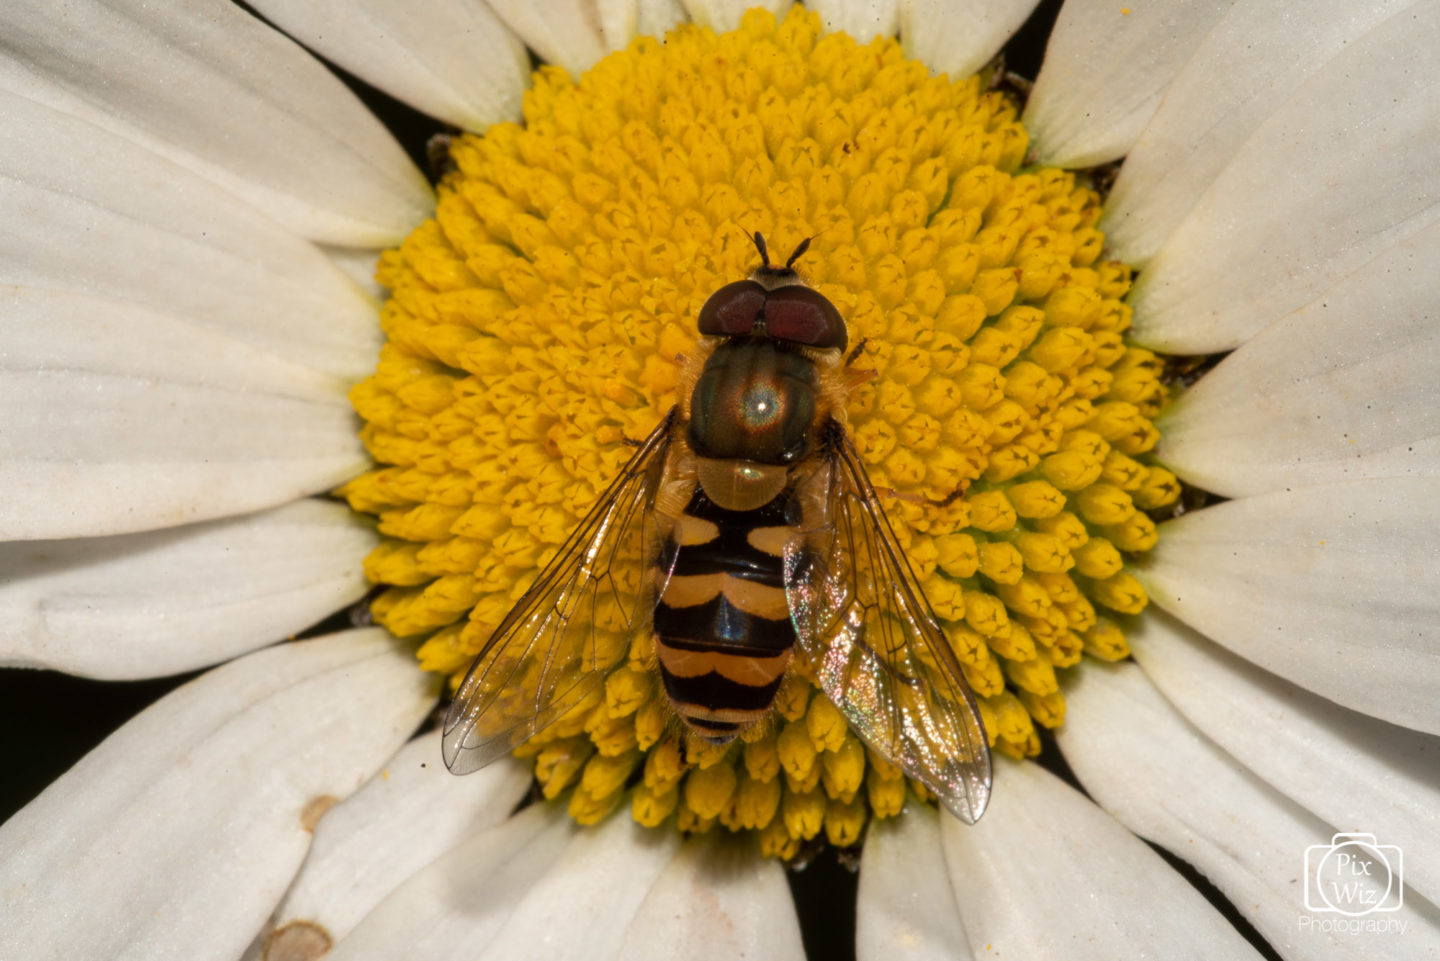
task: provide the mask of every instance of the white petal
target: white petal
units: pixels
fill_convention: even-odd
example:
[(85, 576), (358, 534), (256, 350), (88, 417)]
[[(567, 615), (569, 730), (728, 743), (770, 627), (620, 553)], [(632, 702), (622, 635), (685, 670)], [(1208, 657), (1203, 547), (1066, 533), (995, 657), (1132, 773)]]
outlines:
[(826, 32), (845, 32), (861, 44), (866, 43), (878, 36), (893, 37), (898, 30), (900, 0), (808, 0), (806, 5), (821, 17)]
[(688, 19), (680, 0), (639, 0), (639, 7), (636, 34), (642, 36), (662, 37), (667, 32)]
[(1181, 3), (1139, 3), (1125, 5), (1109, 0), (1068, 0), (1061, 11), (1047, 46), (1043, 64), (1022, 118), (1043, 164), (1075, 168), (1092, 166), (1122, 157), (1136, 141), (1182, 65), (1235, 0), (1191, 0)]
[(1420, 4), (1355, 40), (1303, 84), (1245, 144), (1139, 276), (1131, 296), (1137, 339), (1171, 353), (1207, 353), (1232, 349), (1386, 250), (1440, 217), (1440, 59), (1433, 55), (1440, 42), (1440, 4)]
[(661, 873), (632, 920), (617, 957), (629, 961), (669, 961), (678, 957), (693, 961), (727, 961), (743, 957), (803, 961), (805, 955), (794, 905), (783, 868), (776, 860), (759, 857), (757, 850), (725, 832), (711, 831), (707, 836), (689, 839)]
[(112, 301), (30, 288), (0, 288), (0, 409), (6, 412), (0, 433), (0, 539), (22, 539), (101, 535), (151, 529), (255, 511), (327, 489), (362, 470), (368, 461), (357, 439), (354, 414), (334, 380), (252, 349), (216, 331)]
[[(631, 922), (649, 892), (679, 849), (678, 832), (644, 828), (622, 811), (597, 828), (581, 830), (558, 863), (525, 894), (494, 940), (489, 943), (476, 959), (550, 961), (554, 958), (589, 957), (608, 958), (617, 956)], [(540, 931), (549, 932), (545, 940), (535, 938)]]
[(463, 128), (480, 131), (497, 122), (519, 119), (521, 98), (528, 84), (529, 62), (524, 46), (481, 0), (431, 0), (425, 3), (397, 3), (392, 0), (255, 0), (253, 7), (288, 34), (350, 72), (423, 112)]
[(327, 812), (318, 825), (306, 861), (270, 923), (275, 929), (264, 949), (272, 955), (287, 956), (287, 946), (320, 933), (335, 941), (345, 938), (364, 917), (412, 875), (465, 840), (502, 823), (529, 788), (532, 778), (529, 766), (506, 758), (471, 776), (457, 778), (447, 770), (440, 755), (438, 734), (430, 731), (412, 741), (387, 763), (384, 770), (353, 796)]
[(1164, 525), (1159, 542), (1135, 571), (1156, 604), (1241, 656), (1305, 688), (1366, 714), (1430, 733), (1440, 732), (1440, 641), (1440, 568), (1436, 552), (1440, 539), (1440, 478), (1392, 478), (1326, 485), (1232, 501), (1186, 515)]
[(509, 959), (607, 958), (616, 957), (632, 920), (654, 884), (680, 848), (677, 832), (643, 829), (622, 811), (597, 828), (577, 828), (558, 804), (534, 804), (509, 821), (467, 841), (413, 876), (338, 944), (335, 961), (405, 957), (475, 961), (484, 958)]
[(793, 4), (789, 0), (681, 0), (692, 20), (703, 27), (708, 27), (717, 32), (729, 31), (737, 28), (746, 10), (753, 8), (767, 9), (778, 17)]
[(1313, 0), (1301, 6), (1265, 0), (1239, 0), (1204, 39), (1165, 94), (1164, 100), (1127, 157), (1107, 201), (1100, 226), (1116, 256), (1133, 265), (1144, 265), (1190, 211), (1240, 147), (1294, 90), (1351, 42), (1388, 17), (1412, 5), (1415, 0)]
[(1366, 477), (1440, 474), (1440, 329), (1434, 312), (1440, 301), (1440, 282), (1434, 267), (1440, 260), (1440, 225), (1434, 225), (1387, 251), (1306, 306), (1248, 340), (1168, 409), (1158, 425), (1162, 434), (1156, 456), (1191, 483), (1229, 497)]
[(638, 24), (639, 9), (636, 0), (549, 0), (542, 5), (529, 0), (487, 0), (499, 16), (543, 61), (563, 67), (576, 79), (607, 54), (625, 48), (635, 36)]
[(873, 821), (867, 833), (860, 874), (857, 907), (856, 955), (860, 961), (970, 961), (970, 954), (942, 850), (937, 811), (928, 805), (910, 804), (901, 816)]
[(971, 828), (951, 817), (941, 816), (941, 836), (960, 912), (975, 955), (1074, 961), (1126, 957), (1233, 959), (1258, 957), (1238, 933), (1184, 879), (1128, 830), (1078, 792), (1035, 763), (1011, 762), (998, 765), (995, 799), (984, 818)]
[(0, 543), (0, 665), (44, 667), (84, 676), (111, 679), (169, 675), (222, 661), (297, 633), (364, 595), (367, 585), (361, 569), (364, 556), (377, 543), (373, 532), (340, 504), (306, 500), (262, 514), (159, 532), (110, 538)]
[(1440, 912), (1412, 890), (1404, 889), (1402, 909), (1369, 916), (1405, 925), (1406, 932), (1336, 933), (1305, 926), (1305, 921), (1339, 917), (1307, 912), (1304, 899), (1307, 847), (1330, 845), (1334, 829), (1270, 788), (1193, 729), (1153, 687), (1134, 664), (1104, 665), (1089, 661), (1066, 688), (1067, 720), (1057, 737), (1066, 759), (1091, 796), (1125, 825), (1195, 865), (1242, 912), (1283, 958), (1328, 961), (1341, 958), (1430, 958), (1440, 951)]
[(1218, 647), (1159, 612), (1153, 612), (1128, 633), (1136, 659), (1164, 696), (1211, 739), (1267, 782), (1327, 822), (1347, 831), (1368, 831), (1405, 850), (1405, 881), (1434, 903), (1440, 899), (1440, 739), (1389, 725), (1347, 710), (1289, 684)]
[(81, 117), (159, 153), (248, 200), (293, 231), (316, 240), (342, 245), (387, 246), (398, 243), (431, 210), (431, 195), (425, 181), (384, 128), (331, 73), (292, 42), (225, 0), (196, 0), (158, 5), (141, 0), (11, 0), (0, 7), (0, 87)]
[(141, 959), (151, 961), (235, 958), (247, 946), (290, 881), (310, 842), (309, 825), (328, 800), (350, 794), (399, 747), (434, 704), (434, 685), (415, 665), (411, 652), (376, 629), (270, 648), (225, 665), (176, 690), (126, 724), (0, 829), (0, 957)]
[(0, 283), (70, 290), (131, 301), (225, 333), (250, 346), (354, 381), (374, 369), (380, 338), (374, 303), (314, 248), (215, 185), (114, 134), (19, 97), (0, 93), (0, 126), (5, 143), (0, 156)]
[(382, 251), (371, 248), (348, 248), (328, 246), (318, 247), (332, 263), (378, 304), (387, 296), (386, 291), (376, 279), (379, 258)]
[(961, 78), (973, 73), (989, 62), (1026, 20), (1037, 5), (1039, 0), (902, 0), (899, 31), (906, 56), (921, 60), (934, 72)]
[[(580, 830), (559, 805), (534, 804), (503, 823), (471, 837), (411, 877), (360, 922), (350, 935), (339, 942), (327, 961), (358, 961), (364, 959), (424, 958), (428, 961), (475, 961), (540, 878), (561, 859)], [(623, 875), (617, 875), (612, 883), (624, 882)]]

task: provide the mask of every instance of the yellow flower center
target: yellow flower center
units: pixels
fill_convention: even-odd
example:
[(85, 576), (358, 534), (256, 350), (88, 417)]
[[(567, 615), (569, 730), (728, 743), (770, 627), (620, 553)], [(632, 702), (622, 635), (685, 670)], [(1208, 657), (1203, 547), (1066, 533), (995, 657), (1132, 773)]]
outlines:
[[(1172, 473), (1148, 462), (1165, 393), (1156, 355), (1127, 343), (1129, 268), (1102, 259), (1099, 196), (1067, 171), (1023, 167), (1028, 141), (1011, 102), (975, 78), (934, 77), (887, 38), (863, 46), (844, 35), (822, 35), (819, 17), (796, 8), (782, 21), (755, 11), (731, 34), (684, 26), (660, 42), (645, 37), (575, 80), (543, 67), (524, 103), (524, 121), (455, 139), (434, 217), (382, 259), (378, 278), (392, 293), (382, 315), (387, 339), (376, 374), (351, 392), (369, 450), (381, 466), (341, 489), (355, 509), (376, 514), (385, 541), (366, 561), (367, 576), (387, 588), (373, 604), (374, 617), (398, 636), (422, 638), (422, 666), (459, 677), (548, 558), (677, 399), (678, 362), (697, 343), (696, 313), (711, 293), (755, 268), (754, 230), (781, 251), (814, 237), (800, 269), (843, 314), (870, 380), (850, 395), (848, 414), (855, 442), (977, 699), (994, 748), (1018, 758), (1039, 752), (1035, 725), (1060, 725), (1065, 707), (1056, 673), (1090, 654), (1110, 661), (1129, 653), (1116, 615), (1135, 615), (1147, 601), (1124, 558), (1154, 545), (1157, 529), (1145, 512), (1173, 502), (1180, 489)], [(522, 746), (547, 797), (565, 794), (578, 821), (596, 822), (626, 800), (643, 824), (759, 831), (766, 852), (787, 857), (822, 831), (837, 846), (856, 842), (868, 817), (898, 814), (908, 786), (899, 769), (862, 747), (837, 709), (797, 674), (783, 683), (771, 719), (726, 747), (710, 747), (683, 734), (657, 682), (648, 645), (621, 650), (599, 696)]]

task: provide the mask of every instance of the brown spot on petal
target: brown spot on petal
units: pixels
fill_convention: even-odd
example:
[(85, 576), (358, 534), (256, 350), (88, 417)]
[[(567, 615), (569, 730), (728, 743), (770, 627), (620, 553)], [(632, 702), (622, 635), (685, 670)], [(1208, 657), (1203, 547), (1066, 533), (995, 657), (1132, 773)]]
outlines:
[(271, 933), (266, 941), (263, 956), (264, 961), (312, 961), (327, 954), (333, 946), (333, 939), (325, 929), (319, 925), (309, 921), (295, 921), (287, 924)]
[(320, 819), (334, 804), (338, 803), (338, 799), (329, 795), (320, 795), (310, 800), (300, 814), (302, 826), (307, 832), (312, 832)]

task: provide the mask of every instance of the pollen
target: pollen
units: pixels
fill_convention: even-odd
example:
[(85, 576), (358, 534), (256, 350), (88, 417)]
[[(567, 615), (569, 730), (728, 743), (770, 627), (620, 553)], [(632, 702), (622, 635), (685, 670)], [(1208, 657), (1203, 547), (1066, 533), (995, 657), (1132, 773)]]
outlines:
[[(1148, 600), (1128, 566), (1158, 538), (1150, 513), (1168, 508), (1181, 492), (1174, 475), (1153, 462), (1154, 419), (1168, 398), (1159, 358), (1128, 343), (1130, 268), (1103, 258), (1099, 194), (1078, 174), (1024, 165), (1029, 143), (1012, 100), (977, 77), (934, 76), (887, 38), (861, 45), (797, 6), (782, 18), (754, 10), (729, 34), (689, 25), (611, 55), (578, 79), (541, 66), (524, 101), (522, 122), (454, 138), (434, 217), (381, 259), (377, 278), (389, 291), (378, 370), (350, 393), (375, 468), (340, 488), (354, 509), (375, 515), (383, 541), (366, 562), (376, 620), (398, 636), (418, 639), (421, 666), (459, 679), (506, 614), (677, 398), (679, 363), (697, 342), (696, 315), (709, 295), (755, 268), (754, 231), (784, 250), (813, 237), (797, 268), (847, 319), (857, 384), (847, 402), (850, 431), (910, 561), (975, 694), (994, 750), (1019, 758), (1039, 753), (1038, 729), (1063, 723), (1065, 678), (1084, 659), (1128, 656), (1124, 625)], [(582, 660), (606, 678), (579, 706), (520, 747), (543, 793), (589, 824), (623, 808), (644, 825), (754, 833), (766, 854), (788, 858), (819, 837), (841, 847), (858, 842), (870, 817), (891, 817), (929, 793), (854, 737), (840, 711), (796, 672), (786, 677), (769, 717), (727, 746), (709, 746), (682, 728), (659, 685), (653, 645), (616, 611), (602, 612)], [(528, 706), (519, 694), (499, 707), (521, 721)]]

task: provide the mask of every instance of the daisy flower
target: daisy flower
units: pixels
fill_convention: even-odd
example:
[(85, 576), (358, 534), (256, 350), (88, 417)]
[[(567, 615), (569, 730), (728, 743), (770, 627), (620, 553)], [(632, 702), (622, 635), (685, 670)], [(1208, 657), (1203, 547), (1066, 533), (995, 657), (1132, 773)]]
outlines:
[[(1440, 957), (1440, 701), (1437, 428), (1440, 97), (1440, 3), (1066, 2), (1032, 90), (992, 63), (1034, 2), (836, 0), (749, 10), (741, 0), (288, 2), (178, 4), (17, 0), (0, 11), (0, 399), (1, 662), (101, 679), (153, 678), (217, 665), (137, 715), (0, 828), (0, 957), (197, 958), (803, 956), (781, 859), (862, 842), (855, 951), (877, 957)], [(844, 313), (867, 373), (847, 405), (851, 433), (973, 691), (998, 758), (991, 811), (967, 828), (847, 729), (842, 713), (797, 673), (782, 685), (771, 722), (713, 751), (685, 741), (656, 687), (648, 638), (597, 632), (604, 690), (507, 759), (467, 779), (448, 775), (429, 721), (440, 696), (676, 396), (677, 371), (707, 294), (753, 268), (756, 229), (782, 246), (815, 237), (806, 277)], [(455, 129), (435, 187), (317, 55)], [(282, 643), (370, 592), (370, 625)], [(1156, 850), (1194, 866), (1250, 925), (1241, 933)], [(1082, 790), (1032, 764), (1046, 728)]]

